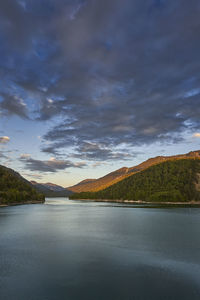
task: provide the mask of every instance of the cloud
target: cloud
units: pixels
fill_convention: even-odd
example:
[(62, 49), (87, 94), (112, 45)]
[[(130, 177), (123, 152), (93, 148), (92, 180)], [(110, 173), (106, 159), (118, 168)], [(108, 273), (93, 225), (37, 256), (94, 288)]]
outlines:
[(26, 153), (20, 155), (20, 159), (27, 159), (31, 157), (31, 155)]
[(17, 149), (7, 150), (6, 150), (4, 146), (2, 146), (0, 152), (0, 158), (2, 159), (6, 159), (8, 163), (9, 162), (13, 161), (13, 154), (17, 155), (15, 154), (19, 151)]
[[(160, 142), (170, 141), (178, 142), (181, 133), (188, 128), (188, 119), (192, 127), (198, 126), (200, 114), (198, 93), (199, 75), (191, 69), (197, 63), (197, 48), (200, 48), (200, 43), (196, 44), (198, 37), (194, 34), (190, 35), (184, 32), (182, 24), (187, 23), (189, 27), (197, 26), (199, 22), (195, 10), (195, 5), (189, 5), (184, 1), (186, 17), (180, 14), (179, 5), (170, 3), (161, 6), (155, 5), (149, 11), (147, 3), (140, 5), (140, 1), (130, 2), (124, 6), (121, 1), (105, 3), (101, 4), (96, 4), (95, 8), (88, 3), (86, 11), (84, 7), (82, 18), (77, 22), (75, 27), (68, 27), (66, 36), (61, 36), (61, 42), (67, 54), (72, 60), (71, 67), (73, 71), (71, 75), (59, 79), (55, 87), (49, 87), (54, 92), (63, 92), (66, 96), (65, 105), (69, 106), (70, 110), (64, 112), (65, 118), (56, 126), (48, 131), (44, 138), (51, 143), (47, 149), (51, 150), (73, 146), (77, 157), (85, 159), (95, 159), (99, 160), (112, 159), (127, 159), (123, 152), (114, 155), (116, 147), (125, 142), (127, 151), (135, 146)], [(192, 23), (186, 7), (193, 11), (195, 16)], [(92, 149), (84, 146), (91, 143), (102, 146)], [(99, 17), (95, 21), (92, 17), (98, 9)], [(195, 56), (188, 61), (186, 53), (190, 53)], [(180, 58), (178, 49), (186, 49)], [(178, 51), (169, 55), (171, 47)], [(123, 28), (119, 27), (119, 20), (123, 20)], [(184, 73), (181, 72), (180, 67), (184, 63)], [(77, 35), (82, 37), (77, 40)], [(149, 28), (147, 24), (152, 24)]]
[(193, 136), (193, 137), (198, 138), (200, 138), (200, 133), (196, 132), (198, 133), (194, 133)]
[(4, 151), (0, 151), (0, 158), (3, 159), (8, 159), (10, 158), (6, 155), (5, 155)]
[(11, 139), (7, 136), (0, 136), (0, 144), (7, 144), (10, 140)]
[(200, 88), (197, 88), (186, 92), (184, 96), (185, 98), (189, 98), (200, 94)]
[(13, 160), (13, 153), (18, 151), (14, 149), (12, 150), (5, 150), (5, 149), (3, 146), (0, 151), (0, 160), (3, 160), (3, 165), (6, 165), (12, 162)]
[(34, 174), (22, 173), (22, 175), (34, 180), (40, 180), (44, 177), (40, 174)]
[(93, 169), (94, 168), (95, 168), (99, 167), (103, 165), (106, 166), (104, 165), (109, 165), (109, 163), (104, 161), (105, 162), (99, 161), (95, 162), (92, 164)]
[(17, 115), (22, 118), (26, 119), (28, 118), (28, 114), (26, 105), (21, 98), (19, 98), (15, 95), (6, 95), (2, 93), (3, 99), (2, 103), (1, 101), (0, 104), (0, 108), (5, 114), (10, 115)]
[[(197, 131), (200, 124), (200, 99), (199, 95), (200, 77), (199, 73), (200, 63), (199, 59), (200, 41), (197, 28), (200, 28), (200, 5), (197, 0), (169, 1), (113, 0), (63, 1), (14, 1), (9, 0), (0, 2), (0, 35), (1, 39), (0, 78), (4, 82), (0, 88), (0, 108), (7, 116), (17, 115), (22, 118), (41, 122), (52, 121), (42, 139), (45, 143), (42, 148), (44, 152), (56, 155), (69, 149), (74, 156), (81, 159), (98, 161), (126, 159), (135, 154), (132, 149), (137, 146), (169, 142), (178, 143), (183, 132), (188, 130)], [(43, 168), (50, 168), (46, 161)], [(125, 145), (123, 149), (119, 151), (120, 145)]]
[(77, 146), (76, 151), (76, 152), (73, 156), (77, 158), (79, 158), (87, 160), (117, 160), (121, 159), (123, 160), (132, 158), (131, 157), (131, 155), (127, 152), (114, 151), (103, 145), (95, 143), (87, 142), (83, 142), (82, 144)]
[(74, 163), (67, 160), (57, 160), (57, 159), (53, 157), (48, 160), (37, 160), (32, 158), (28, 155), (21, 155), (20, 157), (20, 161), (24, 163), (26, 169), (31, 170), (29, 171), (48, 172), (53, 173), (58, 171), (73, 167), (76, 168), (82, 168), (87, 165), (84, 163)]
[(71, 13), (70, 11), (69, 18), (70, 20), (74, 20), (76, 17), (76, 16), (82, 7), (83, 5), (84, 7), (85, 3), (82, 3), (78, 4), (78, 5), (74, 7), (73, 5), (72, 9)]

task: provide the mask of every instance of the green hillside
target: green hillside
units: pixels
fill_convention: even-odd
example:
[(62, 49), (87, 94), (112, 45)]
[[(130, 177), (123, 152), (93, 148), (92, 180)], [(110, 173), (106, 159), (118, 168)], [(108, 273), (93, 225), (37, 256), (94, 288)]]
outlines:
[(167, 161), (151, 167), (145, 170), (135, 174), (103, 190), (96, 192), (86, 192), (75, 194), (69, 197), (72, 199), (104, 199), (133, 200), (138, 201), (138, 200), (154, 202), (186, 202), (194, 200), (196, 201), (200, 200), (200, 193), (197, 187), (199, 178), (198, 173), (200, 173), (200, 159), (182, 159), (181, 160)]
[(36, 191), (31, 184), (17, 173), (11, 169), (5, 168), (7, 167), (0, 166), (0, 204), (11, 204), (18, 203), (39, 202), (44, 202), (44, 195)]

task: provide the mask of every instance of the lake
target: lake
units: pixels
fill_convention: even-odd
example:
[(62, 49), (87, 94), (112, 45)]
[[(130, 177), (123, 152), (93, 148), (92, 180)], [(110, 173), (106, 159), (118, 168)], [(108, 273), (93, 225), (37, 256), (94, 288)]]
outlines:
[(26, 205), (0, 208), (0, 300), (7, 300), (80, 300), (115, 300), (119, 299), (154, 300), (189, 300), (200, 299), (200, 208), (147, 208), (124, 204), (73, 201), (59, 198), (47, 199), (46, 204)]

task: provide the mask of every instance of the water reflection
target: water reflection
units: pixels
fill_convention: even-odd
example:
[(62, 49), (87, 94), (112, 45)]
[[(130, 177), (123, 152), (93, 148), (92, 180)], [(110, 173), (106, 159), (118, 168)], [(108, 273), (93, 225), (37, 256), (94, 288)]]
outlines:
[(63, 198), (57, 199), (47, 199), (45, 205), (29, 205), (4, 208), (0, 209), (0, 224), (1, 228), (0, 239), (0, 299), (18, 300), (25, 300), (84, 299), (88, 300), (109, 299), (149, 299), (178, 299), (200, 299), (200, 287), (199, 283), (200, 273), (200, 208), (165, 208), (135, 208), (126, 204), (73, 201)]

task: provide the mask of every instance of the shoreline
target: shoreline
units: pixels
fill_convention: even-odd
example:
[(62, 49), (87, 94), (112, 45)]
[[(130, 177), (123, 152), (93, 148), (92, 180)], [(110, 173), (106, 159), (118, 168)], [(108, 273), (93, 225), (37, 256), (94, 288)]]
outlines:
[(34, 201), (20, 202), (15, 202), (7, 204), (8, 203), (2, 204), (0, 204), (0, 208), (3, 207), (16, 206), (20, 205), (24, 205), (28, 204), (26, 205), (35, 204), (42, 204), (46, 201), (38, 201), (34, 200), (36, 201), (32, 200)]
[(200, 201), (196, 201), (180, 202), (154, 202), (138, 200), (139, 201), (133, 200), (124, 200), (114, 199), (116, 200), (110, 199), (69, 199), (76, 201), (76, 200), (81, 201), (101, 202), (119, 203), (132, 204), (143, 204), (164, 205), (199, 205), (200, 207)]

